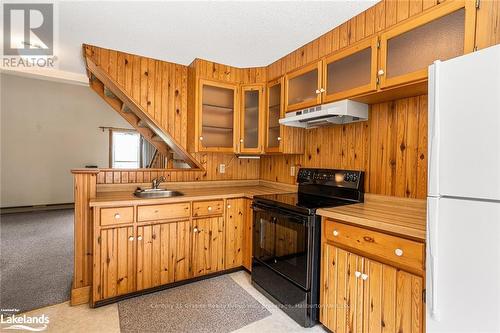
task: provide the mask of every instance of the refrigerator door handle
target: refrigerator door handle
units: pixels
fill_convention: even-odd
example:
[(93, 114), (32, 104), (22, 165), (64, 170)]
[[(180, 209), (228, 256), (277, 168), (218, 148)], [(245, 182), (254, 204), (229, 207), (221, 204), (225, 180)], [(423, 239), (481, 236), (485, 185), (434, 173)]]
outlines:
[(429, 117), (428, 126), (428, 171), (429, 175), (428, 180), (428, 192), (430, 196), (439, 196), (439, 186), (439, 128), (440, 124), (439, 119), (439, 107), (438, 103), (439, 97), (439, 75), (440, 61), (435, 61), (428, 69), (429, 80), (428, 81), (428, 119)]
[(428, 261), (427, 270), (428, 282), (427, 290), (428, 294), (426, 298), (430, 303), (430, 314), (435, 320), (439, 320), (439, 304), (438, 291), (439, 293), (438, 284), (438, 244), (439, 204), (439, 198), (428, 198), (427, 203), (427, 263)]

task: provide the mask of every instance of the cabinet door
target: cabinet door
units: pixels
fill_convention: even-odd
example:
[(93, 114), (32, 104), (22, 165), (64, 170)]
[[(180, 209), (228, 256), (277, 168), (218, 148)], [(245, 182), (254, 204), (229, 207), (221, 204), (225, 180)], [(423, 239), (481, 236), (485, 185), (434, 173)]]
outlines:
[(200, 120), (198, 126), (200, 135), (198, 139), (200, 143), (199, 146), (201, 151), (232, 152), (235, 150), (235, 143), (237, 135), (238, 104), (237, 99), (237, 86), (230, 84), (204, 80), (200, 80), (199, 87), (199, 104)]
[(192, 272), (194, 277), (216, 272), (224, 269), (224, 217), (211, 217), (213, 218), (197, 219), (192, 221), (193, 228), (192, 229), (192, 244), (193, 248), (192, 253)]
[(424, 308), (423, 301), (423, 278), (381, 263), (364, 258), (365, 262), (362, 278), (364, 285), (364, 295), (363, 326), (365, 332), (380, 332), (384, 331), (393, 332), (423, 332), (423, 312)]
[(225, 238), (225, 269), (227, 269), (242, 266), (243, 262), (243, 238), (245, 215), (245, 199), (241, 198), (242, 199), (228, 199), (226, 202)]
[(362, 41), (340, 52), (334, 54), (325, 60), (325, 64), (323, 68), (324, 72), (323, 76), (325, 80), (325, 91), (323, 94), (323, 103), (346, 98), (351, 97), (376, 90), (377, 86), (376, 80), (377, 64), (377, 37)]
[(349, 332), (363, 332), (362, 322), (363, 310), (363, 284), (360, 278), (363, 269), (364, 259), (361, 257), (328, 244), (324, 243), (322, 254), (321, 277), (321, 298), (320, 321), (330, 330), (338, 333)]
[(243, 236), (243, 265), (247, 270), (251, 271), (252, 261), (252, 249), (253, 221), (253, 217), (252, 200), (248, 199), (244, 199), (245, 211), (244, 215)]
[(189, 221), (183, 221), (181, 222), (174, 222), (148, 225), (138, 227), (137, 238), (137, 289), (140, 290), (155, 287), (189, 278)]
[(285, 97), (285, 105), (286, 112), (308, 107), (316, 105), (321, 103), (321, 94), (324, 90), (321, 86), (321, 71), (322, 61), (308, 65), (300, 69), (286, 75), (285, 82), (286, 80)]
[(304, 129), (300, 128), (283, 126), (279, 124), (279, 119), (285, 117), (284, 102), (284, 77), (271, 81), (267, 85), (266, 122), (265, 151), (269, 153), (277, 153), (279, 152), (289, 154), (304, 154)]
[(267, 83), (267, 97), (266, 120), (266, 141), (265, 148), (266, 152), (279, 152), (282, 139), (282, 127), (279, 123), (280, 118), (284, 117), (283, 92), (283, 78)]
[(435, 60), (447, 60), (473, 51), (474, 40), (475, 10), (474, 1), (458, 0), (443, 3), (432, 10), (409, 21), (391, 29), (381, 35), (380, 63), (381, 67), (378, 73), (380, 77), (380, 87), (385, 88), (426, 79), (428, 68)]
[(241, 106), (240, 140), (239, 151), (242, 153), (258, 153), (262, 152), (263, 132), (262, 126), (263, 120), (263, 101), (264, 103), (263, 94), (263, 85), (243, 85), (241, 89), (241, 97), (242, 101)]
[(135, 244), (134, 227), (125, 227), (106, 229), (100, 229), (99, 234), (96, 240), (95, 249), (94, 265), (93, 302), (126, 294), (136, 290), (136, 278), (134, 263)]

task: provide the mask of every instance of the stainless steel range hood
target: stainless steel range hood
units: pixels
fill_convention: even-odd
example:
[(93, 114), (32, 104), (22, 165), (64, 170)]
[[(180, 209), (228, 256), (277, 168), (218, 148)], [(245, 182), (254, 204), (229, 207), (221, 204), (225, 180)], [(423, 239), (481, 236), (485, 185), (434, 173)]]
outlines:
[(287, 113), (285, 117), (279, 120), (279, 123), (286, 126), (306, 128), (308, 129), (337, 124), (344, 124), (353, 122), (364, 121), (368, 119), (368, 105), (350, 100), (343, 100), (335, 102), (321, 105), (296, 111)]

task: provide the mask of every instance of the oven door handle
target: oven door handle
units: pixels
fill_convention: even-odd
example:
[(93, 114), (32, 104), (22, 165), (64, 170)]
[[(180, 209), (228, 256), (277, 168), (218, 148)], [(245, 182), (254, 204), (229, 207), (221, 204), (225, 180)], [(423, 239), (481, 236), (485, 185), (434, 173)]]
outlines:
[[(252, 203), (252, 207), (254, 211), (263, 212), (268, 211), (275, 214), (295, 220), (299, 221), (301, 223), (306, 223), (309, 219), (308, 217), (300, 214), (295, 215), (281, 209), (277, 207), (265, 205), (264, 205), (260, 203), (257, 205)], [(275, 219), (271, 222), (276, 223), (276, 219)]]

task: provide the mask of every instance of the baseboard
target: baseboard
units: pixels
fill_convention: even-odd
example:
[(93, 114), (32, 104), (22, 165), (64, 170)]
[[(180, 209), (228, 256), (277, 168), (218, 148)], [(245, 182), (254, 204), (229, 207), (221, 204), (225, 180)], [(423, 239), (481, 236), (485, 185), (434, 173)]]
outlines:
[(47, 211), (54, 210), (69, 209), (73, 209), (74, 207), (74, 203), (62, 203), (60, 204), (35, 205), (31, 206), (24, 206), (8, 207), (0, 208), (0, 214), (22, 213), (27, 212)]
[(84, 304), (89, 303), (91, 294), (91, 286), (87, 286), (83, 287), (77, 288), (71, 290), (71, 294), (70, 305), (72, 306)]
[(223, 275), (243, 270), (247, 270), (242, 266), (233, 268), (213, 273), (176, 282), (138, 291), (133, 292), (119, 296), (114, 297), (98, 301), (90, 305), (94, 308), (118, 302), (119, 301), (131, 298), (156, 292), (199, 281)]

